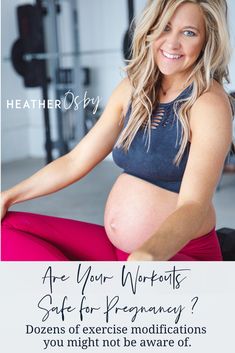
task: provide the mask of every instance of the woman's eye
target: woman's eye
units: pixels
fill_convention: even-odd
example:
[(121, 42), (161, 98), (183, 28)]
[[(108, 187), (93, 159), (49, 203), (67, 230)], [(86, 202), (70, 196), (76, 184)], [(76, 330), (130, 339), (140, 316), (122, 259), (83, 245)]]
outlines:
[(168, 32), (170, 30), (170, 26), (168, 25), (164, 28), (164, 32)]
[(196, 33), (192, 31), (188, 30), (186, 30), (182, 33), (185, 33), (183, 34), (189, 37), (197, 36), (196, 35)]

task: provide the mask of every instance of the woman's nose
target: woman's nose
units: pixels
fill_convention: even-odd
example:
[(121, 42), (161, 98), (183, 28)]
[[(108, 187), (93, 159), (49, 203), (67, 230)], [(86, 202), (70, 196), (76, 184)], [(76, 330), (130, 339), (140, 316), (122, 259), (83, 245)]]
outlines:
[(179, 49), (180, 45), (179, 35), (176, 33), (170, 32), (172, 33), (169, 33), (166, 39), (166, 43), (169, 49), (173, 50), (174, 49)]

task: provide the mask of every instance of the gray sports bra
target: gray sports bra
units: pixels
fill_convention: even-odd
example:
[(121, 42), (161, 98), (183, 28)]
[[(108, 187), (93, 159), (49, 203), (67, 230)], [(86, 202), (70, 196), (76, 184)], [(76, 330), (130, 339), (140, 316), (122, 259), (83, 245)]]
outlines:
[[(174, 110), (174, 105), (179, 104), (181, 99), (187, 99), (191, 94), (193, 85), (191, 83), (174, 101), (167, 103), (159, 103), (156, 109), (152, 111), (151, 138), (151, 142), (148, 151), (146, 145), (146, 136), (143, 127), (139, 129), (134, 138), (127, 153), (121, 148), (114, 147), (112, 153), (114, 162), (126, 173), (142, 179), (165, 189), (178, 193), (180, 188), (187, 162), (190, 148), (190, 143), (188, 143), (179, 166), (176, 166), (173, 161), (180, 147), (179, 143), (181, 135), (182, 129), (181, 123), (179, 122)], [(125, 117), (124, 126), (125, 127), (129, 119), (131, 111), (131, 106), (130, 106)]]

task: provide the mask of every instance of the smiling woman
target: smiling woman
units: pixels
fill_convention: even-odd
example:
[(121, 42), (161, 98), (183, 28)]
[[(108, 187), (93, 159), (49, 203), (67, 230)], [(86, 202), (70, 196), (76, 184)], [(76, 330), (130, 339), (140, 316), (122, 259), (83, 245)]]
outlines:
[(201, 9), (197, 4), (190, 3), (186, 4), (182, 4), (175, 12), (170, 21), (166, 26), (162, 34), (154, 41), (153, 46), (155, 62), (163, 75), (175, 75), (175, 79), (179, 78), (183, 81), (188, 75), (203, 49), (205, 41), (205, 26), (204, 17)]
[[(216, 219), (212, 199), (218, 181), (232, 140), (232, 113), (228, 96), (223, 88), (224, 80), (228, 79), (228, 66), (230, 50), (226, 16), (227, 10), (226, 0), (152, 0), (146, 7), (136, 25), (132, 48), (132, 58), (126, 68), (127, 76), (114, 91), (101, 117), (95, 126), (71, 152), (50, 164), (28, 179), (3, 193), (2, 200), (3, 233), (2, 238), (2, 260), (150, 260), (221, 261), (222, 257), (215, 229)], [(8, 208), (15, 203), (41, 196), (57, 191), (82, 178), (113, 150), (113, 159), (124, 171), (114, 184), (107, 201), (104, 218), (104, 227), (76, 221), (34, 214), (7, 212)]]

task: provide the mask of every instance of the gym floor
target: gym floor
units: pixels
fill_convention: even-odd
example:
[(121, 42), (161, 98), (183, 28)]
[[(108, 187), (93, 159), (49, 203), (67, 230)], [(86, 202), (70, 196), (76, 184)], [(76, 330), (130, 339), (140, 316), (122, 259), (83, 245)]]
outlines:
[[(67, 218), (76, 219), (93, 223), (103, 224), (103, 216), (105, 203), (112, 186), (117, 177), (122, 172), (119, 168), (115, 166), (111, 160), (106, 160), (101, 163), (88, 175), (83, 179), (76, 183), (54, 194), (33, 200), (28, 201), (14, 206), (10, 209), (14, 210), (38, 213)], [(217, 229), (224, 227), (235, 228), (235, 173), (231, 174), (224, 174), (221, 179), (220, 186), (215, 195), (214, 200), (217, 216)], [(3, 190), (12, 186), (34, 173), (44, 165), (44, 159), (27, 158), (26, 159), (2, 164), (2, 188)]]

